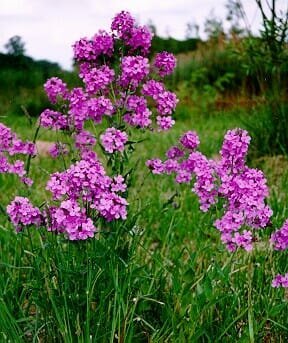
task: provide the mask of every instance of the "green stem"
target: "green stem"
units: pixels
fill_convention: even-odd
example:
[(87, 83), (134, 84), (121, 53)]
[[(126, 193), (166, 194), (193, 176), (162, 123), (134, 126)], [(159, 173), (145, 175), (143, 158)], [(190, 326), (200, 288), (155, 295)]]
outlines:
[[(26, 166), (25, 170), (26, 168), (26, 175), (28, 178), (28, 176), (30, 169), (31, 160), (32, 156), (30, 155), (29, 154), (27, 161)], [(36, 130), (34, 135), (32, 143), (33, 142), (35, 145), (37, 137), (40, 129), (40, 125), (39, 124)]]
[(254, 343), (255, 342), (254, 333), (254, 329), (253, 320), (254, 322), (252, 295), (252, 285), (254, 269), (252, 258), (252, 255), (249, 256), (248, 269), (248, 321), (249, 331), (250, 343)]

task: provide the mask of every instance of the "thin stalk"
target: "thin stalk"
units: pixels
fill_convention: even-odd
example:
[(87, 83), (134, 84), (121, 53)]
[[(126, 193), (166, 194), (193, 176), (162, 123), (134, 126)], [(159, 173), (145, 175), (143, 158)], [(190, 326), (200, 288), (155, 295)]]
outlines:
[(247, 278), (248, 276), (248, 321), (249, 331), (250, 343), (254, 343), (255, 342), (254, 333), (254, 317), (253, 310), (252, 291), (252, 285), (254, 269), (252, 258), (252, 255), (249, 255), (248, 269), (248, 273)]
[[(32, 156), (30, 155), (28, 155), (26, 166), (25, 171), (26, 169), (26, 175), (28, 178), (28, 176), (30, 170), (31, 160)], [(33, 141), (34, 145), (36, 143), (36, 139), (37, 139), (40, 128), (40, 126), (39, 124), (36, 130), (34, 135), (32, 143)]]

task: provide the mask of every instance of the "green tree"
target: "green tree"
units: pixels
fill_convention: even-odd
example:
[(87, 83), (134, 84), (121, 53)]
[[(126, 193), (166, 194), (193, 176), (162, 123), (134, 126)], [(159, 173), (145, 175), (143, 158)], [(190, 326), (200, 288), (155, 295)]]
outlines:
[(11, 37), (5, 45), (6, 46), (4, 46), (7, 51), (7, 52), (9, 55), (18, 56), (23, 56), (25, 52), (25, 44), (20, 36), (16, 35), (12, 37)]

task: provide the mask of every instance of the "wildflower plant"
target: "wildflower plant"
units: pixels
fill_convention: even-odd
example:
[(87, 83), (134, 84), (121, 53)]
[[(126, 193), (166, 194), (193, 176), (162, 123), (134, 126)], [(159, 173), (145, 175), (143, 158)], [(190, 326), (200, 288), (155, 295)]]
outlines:
[(229, 251), (234, 251), (238, 248), (243, 248), (247, 251), (251, 251), (256, 238), (255, 234), (257, 230), (262, 229), (270, 225), (270, 219), (272, 215), (272, 211), (265, 201), (268, 195), (268, 189), (265, 176), (260, 170), (249, 168), (246, 164), (246, 157), (250, 141), (247, 131), (240, 129), (234, 129), (226, 133), (220, 154), (221, 158), (217, 161), (209, 159), (200, 152), (196, 150), (200, 142), (196, 132), (189, 131), (180, 138), (178, 146), (174, 146), (166, 152), (168, 159), (164, 161), (157, 159), (148, 160), (146, 164), (154, 174), (176, 174), (175, 183), (183, 183), (192, 184), (192, 190), (198, 197), (201, 211), (205, 212), (218, 205), (217, 213), (221, 212), (222, 216), (214, 221), (214, 225), (220, 232), (222, 241)]
[[(120, 219), (124, 220), (127, 216), (127, 175), (121, 176), (120, 172), (124, 171), (124, 164), (128, 157), (128, 152), (136, 144), (133, 140), (133, 130), (169, 130), (175, 122), (172, 116), (178, 101), (176, 95), (165, 88), (162, 78), (172, 73), (176, 65), (176, 58), (168, 52), (159, 53), (151, 63), (149, 59), (149, 51), (151, 44), (152, 34), (147, 27), (137, 25), (130, 13), (123, 11), (115, 16), (111, 25), (111, 33), (101, 30), (91, 38), (82, 38), (73, 45), (74, 59), (79, 69), (79, 77), (82, 81), (82, 86), (71, 89), (59, 78), (51, 77), (43, 86), (52, 107), (44, 110), (39, 116), (39, 128), (55, 131), (60, 138), (49, 151), (52, 158), (62, 159), (65, 163), (65, 171), (50, 174), (46, 189), (50, 192), (52, 199), (39, 209), (30, 204), (28, 198), (15, 198), (7, 210), (12, 222), (18, 231), (22, 230), (25, 224), (38, 227), (43, 226), (50, 232), (65, 234), (69, 240), (83, 240), (93, 237), (99, 230), (98, 223), (101, 218), (108, 222)], [(34, 144), (20, 142), (12, 132), (1, 124), (1, 160), (1, 171), (18, 173), (23, 182), (30, 183), (25, 177), (24, 162), (18, 160), (10, 165), (4, 154), (35, 154)], [(98, 145), (108, 160), (108, 165), (112, 165), (112, 170), (107, 173), (96, 152)], [(103, 124), (107, 127), (103, 133)]]

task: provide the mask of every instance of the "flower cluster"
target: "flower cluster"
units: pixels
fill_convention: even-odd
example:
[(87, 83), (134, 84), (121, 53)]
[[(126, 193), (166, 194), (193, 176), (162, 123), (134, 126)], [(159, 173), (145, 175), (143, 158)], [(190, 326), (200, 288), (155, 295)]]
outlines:
[(70, 166), (67, 170), (61, 173), (56, 173), (52, 174), (47, 184), (47, 188), (52, 194), (54, 200), (68, 199), (86, 204), (90, 210), (97, 210), (100, 216), (102, 216), (109, 221), (116, 219), (126, 219), (127, 213), (126, 208), (128, 204), (126, 200), (118, 195), (117, 192), (126, 190), (122, 179), (115, 182), (115, 180), (106, 175), (105, 170), (99, 160), (95, 159), (85, 160), (81, 160), (75, 164)]
[(117, 151), (121, 152), (124, 151), (125, 146), (124, 146), (128, 139), (128, 137), (126, 133), (114, 128), (115, 127), (113, 127), (106, 129), (105, 133), (100, 136), (100, 139), (103, 146), (106, 152), (111, 153), (113, 153)]
[(44, 85), (44, 89), (47, 95), (50, 102), (54, 104), (57, 102), (57, 98), (67, 99), (68, 97), (68, 89), (66, 83), (63, 82), (60, 78), (56, 77), (51, 77)]
[(168, 52), (164, 51), (165, 52), (158, 53), (155, 58), (154, 65), (158, 70), (159, 75), (162, 77), (172, 74), (176, 66), (177, 61), (174, 55)]
[(122, 73), (120, 77), (120, 84), (123, 88), (126, 87), (133, 87), (134, 90), (140, 83), (149, 73), (149, 59), (142, 56), (127, 56), (122, 58), (121, 63), (121, 69)]
[(123, 116), (123, 120), (132, 126), (136, 126), (143, 128), (147, 127), (153, 122), (150, 118), (152, 114), (152, 113), (148, 108), (146, 99), (143, 97), (135, 95), (131, 95), (127, 97), (125, 106), (127, 111), (125, 115)]
[[(86, 121), (90, 119), (97, 124), (102, 122), (103, 116), (112, 116), (117, 112), (118, 125), (125, 123), (134, 127), (146, 128), (156, 124), (158, 131), (171, 129), (175, 122), (172, 115), (176, 108), (178, 100), (175, 94), (165, 88), (164, 84), (154, 79), (165, 76), (172, 73), (176, 65), (176, 60), (173, 54), (167, 52), (157, 53), (151, 68), (147, 55), (151, 46), (152, 34), (147, 27), (137, 25), (134, 19), (129, 12), (122, 11), (114, 17), (111, 27), (111, 33), (101, 30), (91, 38), (82, 38), (73, 45), (75, 61), (79, 64), (79, 76), (83, 82), (83, 86), (68, 90), (67, 85), (59, 78), (53, 77), (46, 82), (44, 86), (48, 98), (53, 105), (57, 104), (57, 109), (45, 109), (40, 116), (40, 125), (45, 128), (73, 132), (83, 130)], [(133, 96), (139, 98), (137, 106), (131, 106)], [(147, 97), (152, 97), (154, 102), (147, 102)]]
[[(66, 170), (51, 175), (46, 188), (52, 193), (52, 202), (43, 207), (41, 215), (48, 230), (57, 233), (63, 233), (71, 240), (82, 240), (93, 236), (97, 230), (95, 224), (98, 218), (102, 217), (107, 221), (125, 219), (127, 215), (127, 201), (122, 193), (127, 191), (123, 176), (119, 175), (108, 176), (95, 151), (99, 140), (105, 155), (123, 152), (128, 141), (127, 126), (163, 130), (169, 130), (175, 122), (172, 116), (176, 108), (178, 100), (174, 93), (165, 88), (164, 83), (156, 80), (172, 73), (176, 65), (176, 58), (168, 52), (158, 53), (151, 65), (148, 56), (153, 36), (148, 27), (138, 25), (130, 13), (122, 11), (113, 18), (110, 32), (100, 30), (90, 38), (83, 37), (73, 45), (74, 59), (78, 67), (81, 86), (69, 89), (64, 81), (57, 77), (49, 78), (43, 87), (52, 106), (41, 113), (39, 119), (39, 127), (65, 133), (65, 143), (57, 142), (50, 148), (49, 152), (52, 158), (62, 157)], [(33, 154), (35, 147), (17, 140), (15, 136), (8, 137), (10, 133), (5, 133), (0, 125), (0, 172), (16, 172), (27, 185), (31, 181), (25, 177), (24, 162), (18, 160), (11, 166), (2, 150), (11, 155), (22, 153)], [(95, 124), (101, 124), (105, 117), (109, 126), (101, 136)], [(67, 168), (66, 164), (73, 155), (73, 164)], [(94, 128), (93, 135), (89, 130), (92, 124)]]
[(99, 56), (104, 55), (111, 56), (114, 48), (114, 44), (113, 37), (103, 30), (101, 30), (91, 39), (83, 38), (78, 41), (73, 45), (74, 55), (75, 60), (79, 62), (87, 61), (91, 62), (92, 61), (96, 61)]
[(67, 155), (69, 151), (66, 144), (60, 143), (61, 142), (53, 144), (50, 148), (49, 151), (50, 156), (55, 159), (56, 158), (59, 156)]
[(62, 113), (48, 109), (46, 109), (41, 113), (40, 118), (40, 125), (45, 128), (56, 130), (60, 129), (64, 130), (68, 128), (68, 124), (67, 117), (62, 114)]
[(116, 37), (120, 38), (126, 46), (128, 46), (132, 52), (139, 50), (138, 51), (145, 55), (149, 52), (151, 45), (152, 38), (153, 36), (148, 27), (144, 26), (140, 26), (136, 25), (135, 21), (129, 12), (122, 11), (114, 17), (111, 26), (112, 31), (116, 32)]
[(288, 273), (284, 274), (286, 275), (279, 275), (281, 274), (276, 275), (272, 282), (272, 287), (277, 288), (281, 287), (288, 288)]
[(95, 232), (98, 230), (95, 227), (91, 218), (87, 218), (85, 211), (85, 208), (81, 208), (74, 200), (69, 199), (61, 202), (59, 207), (50, 207), (46, 210), (45, 214), (45, 218), (47, 226), (47, 231), (55, 231), (59, 233), (65, 233), (69, 240), (84, 240), (93, 237)]
[(38, 228), (42, 222), (42, 216), (40, 210), (31, 204), (28, 198), (17, 196), (11, 203), (11, 204), (7, 206), (7, 212), (12, 222), (15, 227), (17, 232), (21, 231), (25, 226), (34, 225)]
[(164, 162), (158, 159), (147, 161), (147, 166), (151, 169), (153, 174), (167, 174), (176, 173), (176, 183), (194, 183), (192, 190), (198, 197), (201, 211), (207, 211), (213, 205), (217, 203), (218, 199), (222, 199), (223, 207), (223, 215), (215, 221), (214, 225), (220, 232), (222, 241), (230, 251), (234, 251), (237, 247), (241, 247), (248, 251), (251, 250), (254, 238), (253, 229), (265, 228), (270, 222), (270, 218), (272, 215), (272, 211), (269, 206), (265, 204), (265, 199), (268, 195), (268, 189), (264, 175), (261, 171), (249, 168), (246, 164), (246, 156), (249, 146), (250, 138), (245, 130), (237, 129), (228, 131), (225, 136), (222, 148), (220, 152), (221, 158), (218, 162), (212, 160), (208, 160), (202, 153), (195, 151), (199, 144), (199, 138), (195, 132), (189, 131), (180, 138), (180, 146), (174, 146), (169, 149), (165, 155), (169, 158)]
[(25, 142), (19, 139), (15, 133), (13, 133), (11, 129), (0, 123), (0, 173), (9, 173), (18, 175), (23, 183), (30, 185), (32, 180), (24, 177), (26, 173), (23, 161), (15, 158), (11, 162), (11, 158), (16, 155), (29, 155), (31, 156), (36, 155), (36, 149), (35, 145), (31, 142), (27, 141)]
[[(286, 250), (288, 247), (288, 219), (287, 219), (281, 228), (272, 234), (270, 241), (273, 246), (274, 250)], [(281, 275), (279, 274), (273, 279), (272, 284), (273, 287), (282, 287), (287, 288), (288, 286), (288, 273), (284, 274), (286, 275)]]
[(201, 211), (207, 211), (210, 207), (210, 206), (216, 202), (216, 193), (215, 185), (216, 179), (214, 175), (215, 171), (213, 165), (202, 153), (195, 151), (195, 150), (199, 143), (199, 138), (195, 132), (189, 131), (179, 139), (180, 146), (174, 146), (169, 149), (165, 155), (169, 158), (164, 162), (158, 159), (156, 159), (147, 161), (147, 165), (154, 174), (169, 174), (174, 173), (176, 174), (175, 181), (178, 183), (189, 183), (193, 180), (195, 181), (192, 190), (199, 198)]
[(84, 84), (85, 84), (87, 93), (91, 95), (94, 95), (101, 91), (101, 92), (105, 91), (112, 82), (114, 80), (115, 74), (114, 70), (104, 65), (104, 66), (92, 68), (84, 71), (79, 75), (82, 76)]
[(148, 81), (143, 85), (142, 94), (146, 96), (150, 97), (155, 101), (158, 115), (156, 119), (157, 119), (157, 123), (160, 129), (164, 130), (168, 130), (173, 126), (175, 122), (170, 115), (172, 114), (176, 107), (178, 100), (175, 94), (171, 92), (166, 90), (164, 84), (160, 82), (156, 81), (152, 79)]
[(270, 240), (275, 250), (286, 250), (288, 247), (288, 219), (287, 219), (281, 228), (272, 234), (271, 239), (272, 240)]

